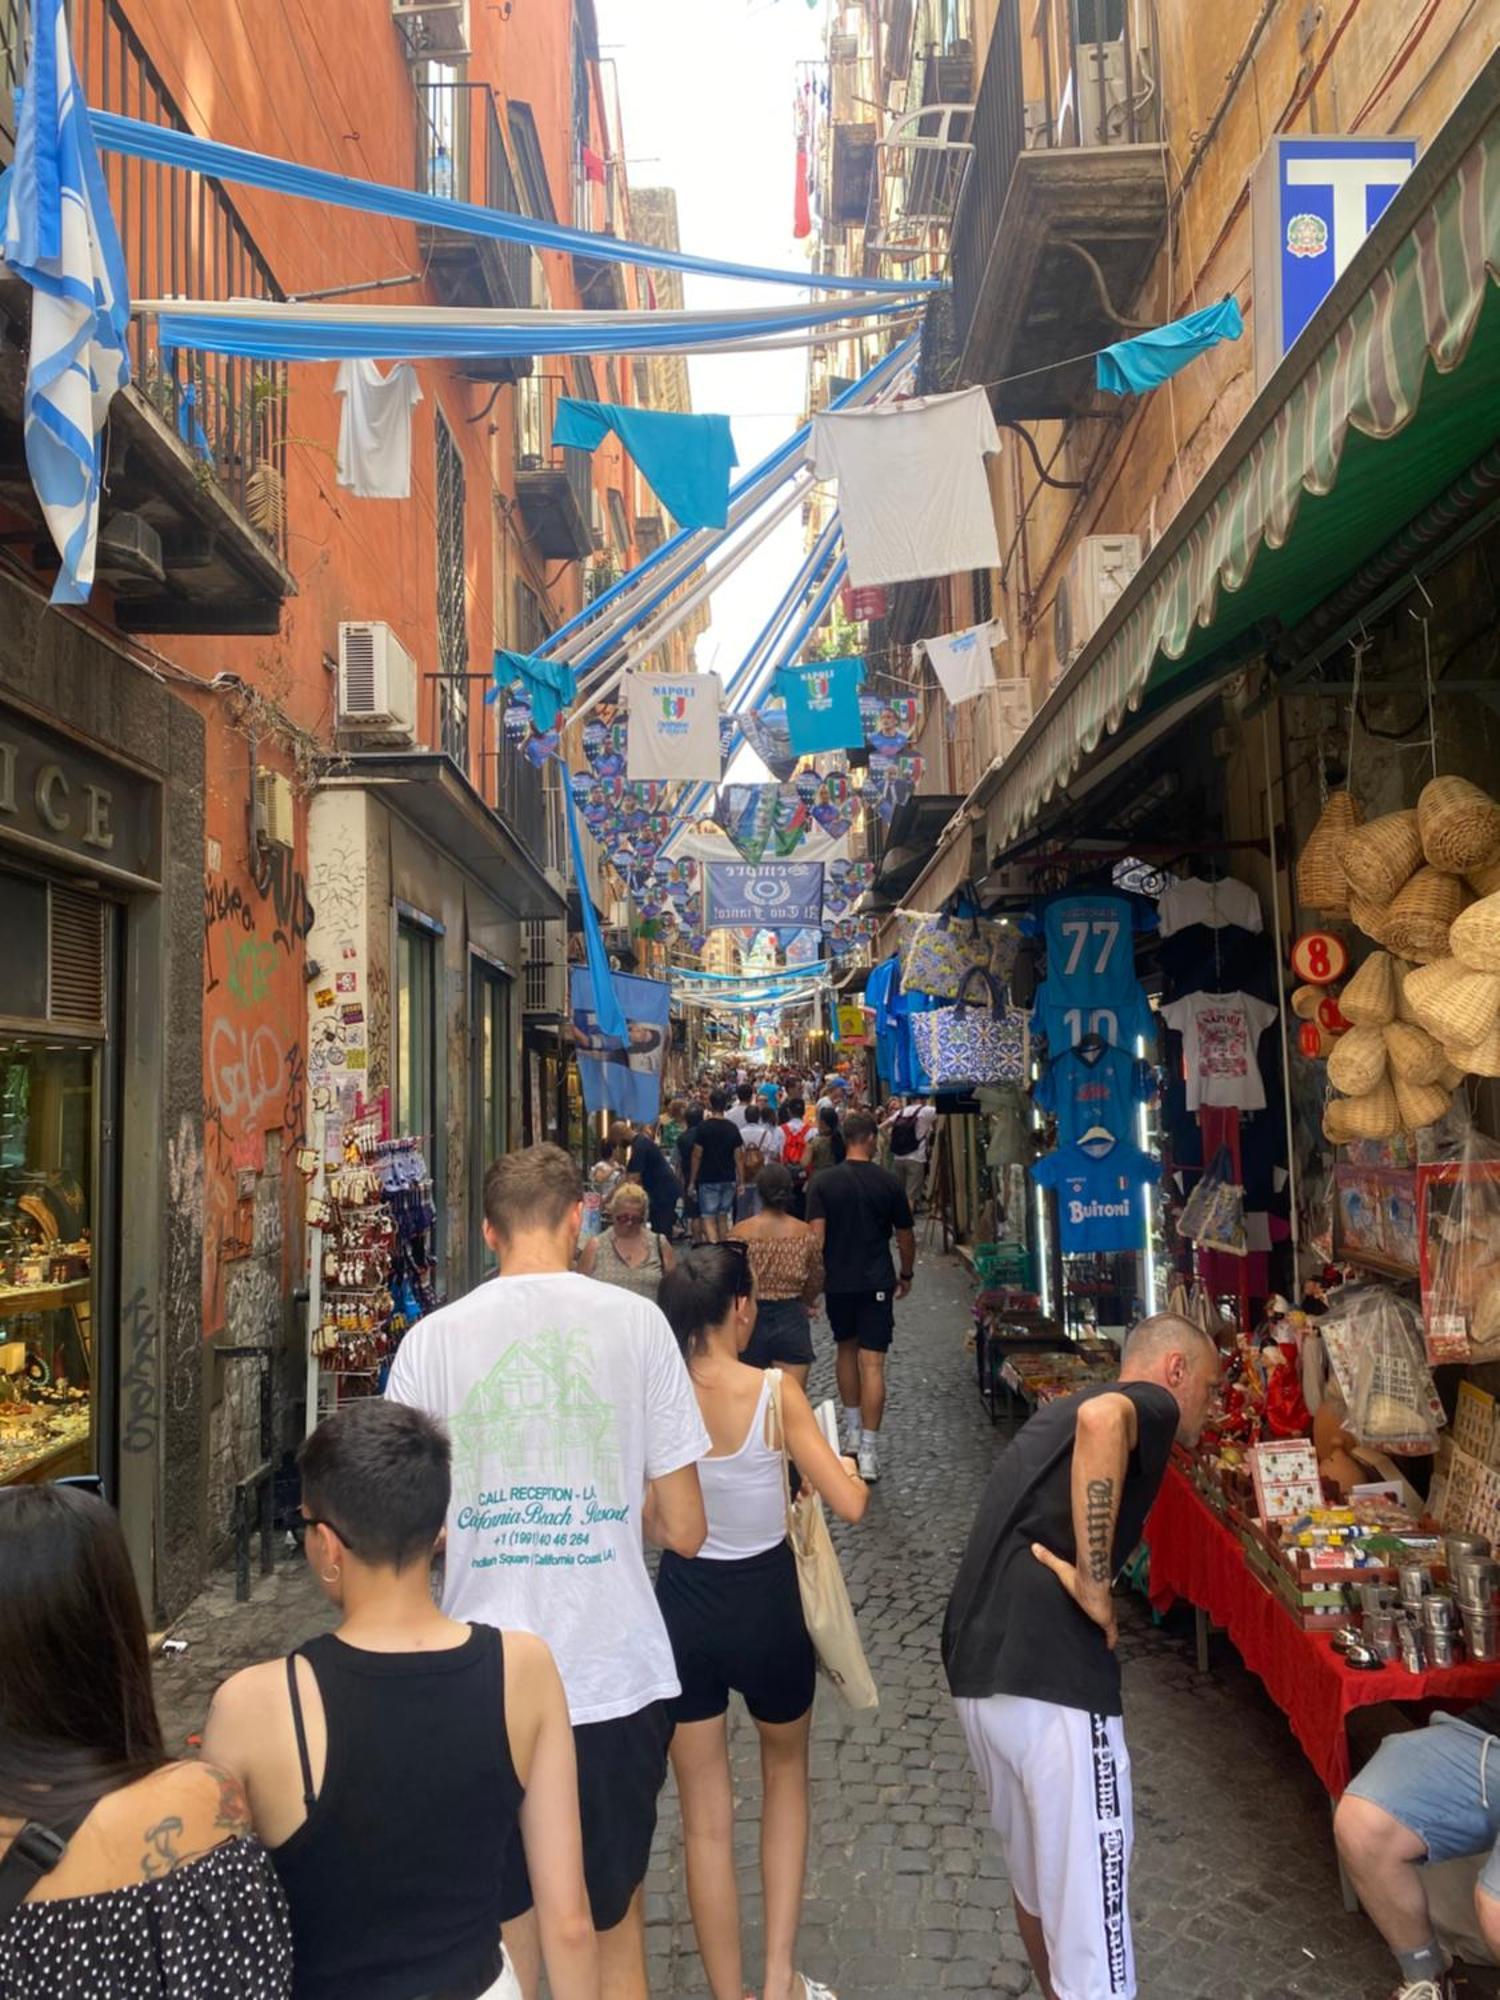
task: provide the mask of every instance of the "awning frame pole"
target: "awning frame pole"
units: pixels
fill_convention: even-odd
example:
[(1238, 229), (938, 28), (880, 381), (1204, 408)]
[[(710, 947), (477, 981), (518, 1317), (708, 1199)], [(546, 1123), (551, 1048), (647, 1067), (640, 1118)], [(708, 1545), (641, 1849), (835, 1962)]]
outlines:
[(1264, 707), (1260, 715), (1273, 909), (1276, 958), (1278, 1009), (1282, 1049), (1283, 1106), (1287, 1139), (1287, 1163), (1294, 1293), (1300, 1284), (1299, 1264), (1300, 1232), (1295, 1135), (1292, 1103), (1284, 940), (1280, 899), (1280, 873), (1270, 752), (1269, 711)]

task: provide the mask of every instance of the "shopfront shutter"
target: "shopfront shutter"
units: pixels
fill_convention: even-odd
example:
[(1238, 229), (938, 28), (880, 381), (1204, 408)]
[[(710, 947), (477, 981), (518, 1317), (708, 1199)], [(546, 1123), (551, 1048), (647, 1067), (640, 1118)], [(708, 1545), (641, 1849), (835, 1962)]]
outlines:
[(50, 892), (49, 959), (49, 1019), (59, 1023), (69, 1022), (97, 1027), (103, 1024), (105, 1007), (104, 904), (95, 896), (53, 885)]

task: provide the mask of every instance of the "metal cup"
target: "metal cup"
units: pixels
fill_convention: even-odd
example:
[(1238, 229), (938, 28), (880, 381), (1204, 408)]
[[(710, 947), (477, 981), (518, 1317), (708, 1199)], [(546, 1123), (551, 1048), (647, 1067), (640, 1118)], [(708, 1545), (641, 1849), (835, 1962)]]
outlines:
[(1398, 1571), (1400, 1594), (1403, 1605), (1420, 1605), (1430, 1589), (1431, 1579), (1428, 1571), (1423, 1564), (1416, 1562), (1402, 1564)]
[(1452, 1534), (1445, 1537), (1444, 1544), (1446, 1561), (1450, 1574), (1462, 1561), (1491, 1556), (1491, 1546), (1488, 1540), (1482, 1536), (1469, 1534)]
[(1483, 1663), (1500, 1659), (1500, 1619), (1491, 1613), (1472, 1613), (1465, 1610), (1463, 1622), (1465, 1643), (1469, 1658), (1473, 1661)]
[(1370, 1648), (1384, 1662), (1394, 1661), (1398, 1654), (1397, 1621), (1396, 1615), (1388, 1610), (1366, 1614), (1364, 1622), (1366, 1640)]
[(1425, 1637), (1431, 1666), (1436, 1669), (1450, 1667), (1454, 1664), (1455, 1652), (1455, 1641), (1451, 1630), (1428, 1628)]
[(1451, 1597), (1443, 1593), (1432, 1593), (1424, 1599), (1421, 1609), (1423, 1628), (1430, 1633), (1451, 1633), (1454, 1625), (1454, 1605)]
[(1394, 1593), (1390, 1586), (1378, 1583), (1360, 1584), (1360, 1599), (1362, 1611), (1368, 1615), (1377, 1614), (1390, 1608), (1394, 1601)]
[(1397, 1634), (1402, 1664), (1410, 1672), (1419, 1673), (1424, 1670), (1425, 1662), (1421, 1630), (1409, 1620), (1399, 1620), (1397, 1628)]
[(1460, 1560), (1451, 1573), (1454, 1593), (1461, 1605), (1486, 1610), (1493, 1600), (1496, 1580), (1496, 1565), (1487, 1557)]

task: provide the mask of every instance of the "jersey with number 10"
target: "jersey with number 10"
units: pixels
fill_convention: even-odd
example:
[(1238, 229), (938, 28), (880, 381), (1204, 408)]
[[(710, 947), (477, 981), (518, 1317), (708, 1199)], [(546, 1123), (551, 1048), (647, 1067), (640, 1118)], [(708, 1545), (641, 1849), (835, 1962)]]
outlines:
[(1037, 997), (1032, 1031), (1045, 1036), (1053, 1055), (1095, 1032), (1108, 1044), (1132, 1047), (1138, 1034), (1149, 1033), (1149, 1013), (1135, 975), (1134, 930), (1154, 926), (1155, 918), (1148, 905), (1117, 894), (1102, 892), (1055, 897), (1026, 926), (1042, 932), (1046, 954), (1046, 980)]

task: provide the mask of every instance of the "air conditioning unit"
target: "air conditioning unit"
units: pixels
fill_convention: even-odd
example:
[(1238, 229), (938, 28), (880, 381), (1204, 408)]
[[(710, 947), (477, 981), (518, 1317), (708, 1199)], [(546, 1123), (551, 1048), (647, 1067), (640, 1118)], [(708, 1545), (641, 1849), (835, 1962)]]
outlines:
[(1132, 47), (1127, 87), (1126, 45), (1122, 39), (1077, 45), (1076, 92), (1080, 147), (1097, 147), (1154, 141), (1159, 133), (1159, 99), (1149, 47)]
[(468, 53), (469, 39), (468, 0), (391, 0), (391, 18), (403, 35), (411, 58), (424, 58)]
[(384, 622), (342, 622), (339, 629), (337, 726), (344, 731), (392, 743), (409, 744), (414, 740), (416, 725), (416, 664)]
[(261, 767), (255, 771), (255, 833), (266, 844), (293, 847), (295, 839), (293, 794), (290, 782), (285, 775), (277, 771)]
[(1053, 610), (1053, 634), (1056, 663), (1053, 682), (1074, 663), (1124, 591), (1142, 561), (1140, 537), (1134, 534), (1111, 536), (1086, 536), (1077, 547), (1059, 584)]

